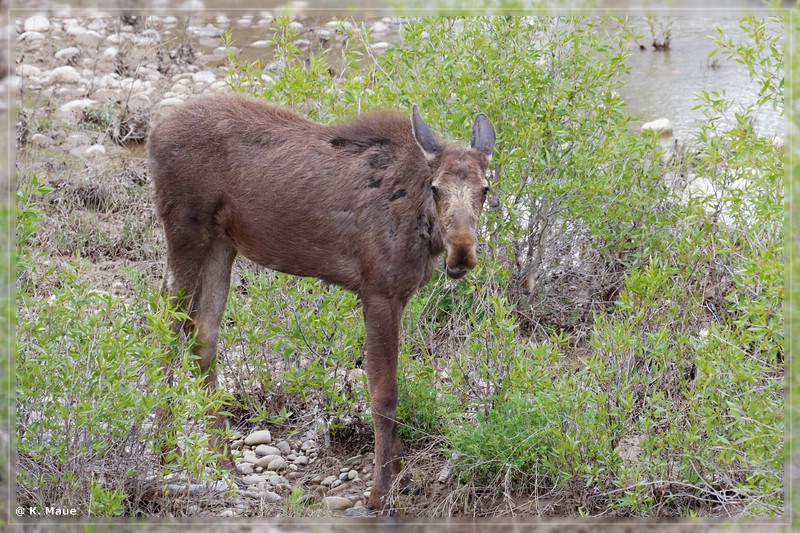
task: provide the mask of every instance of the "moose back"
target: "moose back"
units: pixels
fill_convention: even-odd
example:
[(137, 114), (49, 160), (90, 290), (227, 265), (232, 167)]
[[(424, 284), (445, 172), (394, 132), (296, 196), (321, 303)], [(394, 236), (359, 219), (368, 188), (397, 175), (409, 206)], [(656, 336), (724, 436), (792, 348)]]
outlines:
[[(388, 497), (392, 478), (398, 471), (401, 446), (397, 430), (397, 361), (401, 315), (413, 292), (431, 279), (437, 257), (444, 253), (447, 276), (459, 279), (477, 265), (477, 226), (489, 185), (485, 177), (495, 141), (495, 130), (484, 114), (476, 115), (468, 146), (439, 141), (413, 105), (411, 116), (383, 111), (335, 125), (320, 125), (290, 110), (245, 96), (216, 95), (192, 99), (155, 126), (148, 139), (149, 166), (155, 189), (155, 207), (164, 227), (167, 246), (166, 288), (178, 296), (192, 320), (174, 326), (196, 334), (195, 352), (209, 388), (217, 387), (215, 364), (220, 325), (229, 291), (232, 264), (237, 253), (276, 271), (322, 279), (357, 293), (362, 303), (366, 328), (366, 368), (375, 434), (375, 472), (368, 507), (386, 514), (395, 513)], [(225, 427), (223, 415), (215, 415), (214, 428)]]

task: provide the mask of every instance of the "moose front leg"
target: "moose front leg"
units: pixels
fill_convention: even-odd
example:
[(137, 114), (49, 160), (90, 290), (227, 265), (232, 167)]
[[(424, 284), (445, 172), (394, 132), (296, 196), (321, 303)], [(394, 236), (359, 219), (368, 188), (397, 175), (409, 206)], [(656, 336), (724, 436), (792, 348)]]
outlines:
[(363, 298), (367, 342), (366, 369), (369, 387), (371, 411), (374, 423), (375, 441), (375, 471), (368, 506), (384, 515), (396, 515), (396, 511), (389, 504), (388, 497), (393, 475), (399, 472), (400, 466), (398, 455), (402, 452), (397, 427), (396, 415), (398, 398), (397, 365), (400, 324), (404, 303), (397, 299), (381, 297)]

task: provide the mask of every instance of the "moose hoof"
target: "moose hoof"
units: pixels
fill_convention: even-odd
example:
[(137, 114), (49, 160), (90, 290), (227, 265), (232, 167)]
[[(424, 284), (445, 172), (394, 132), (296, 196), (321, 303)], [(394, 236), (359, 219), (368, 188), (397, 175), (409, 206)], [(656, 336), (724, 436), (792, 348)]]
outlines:
[(397, 509), (388, 505), (382, 507), (372, 505), (368, 502), (365, 508), (369, 514), (369, 516), (378, 516), (382, 518), (399, 518), (399, 513)]

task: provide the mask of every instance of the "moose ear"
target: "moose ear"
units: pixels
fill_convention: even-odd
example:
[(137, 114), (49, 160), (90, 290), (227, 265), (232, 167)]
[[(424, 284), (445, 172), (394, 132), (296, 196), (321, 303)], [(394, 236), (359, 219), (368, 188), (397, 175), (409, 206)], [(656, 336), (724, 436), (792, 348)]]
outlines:
[(470, 139), (470, 147), (477, 150), (491, 160), (492, 153), (496, 138), (494, 127), (488, 117), (484, 113), (479, 113), (476, 117), (472, 129)]
[(431, 160), (438, 156), (441, 152), (442, 148), (436, 137), (425, 122), (421, 116), (415, 103), (412, 107), (412, 129), (415, 140), (422, 150), (427, 160)]

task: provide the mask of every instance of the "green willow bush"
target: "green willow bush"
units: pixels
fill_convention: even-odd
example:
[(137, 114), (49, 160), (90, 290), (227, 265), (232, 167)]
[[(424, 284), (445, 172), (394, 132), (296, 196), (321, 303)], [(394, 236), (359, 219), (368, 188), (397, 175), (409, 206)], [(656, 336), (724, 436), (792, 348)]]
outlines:
[(180, 416), (166, 433), (171, 436), (170, 445), (178, 445), (186, 452), (177, 458), (178, 468), (199, 479), (205, 477), (205, 466), (216, 464), (204, 443), (205, 410), (223, 405), (221, 393), (210, 398), (192, 371), (196, 368), (185, 349), (174, 364), (178, 378), (171, 388), (164, 383), (163, 368), (171, 359), (176, 340), (170, 326), (173, 319), (185, 318), (160, 295), (141, 274), (129, 273), (136, 292), (129, 301), (107, 291), (93, 289), (87, 274), (87, 262), (81, 258), (45, 267), (33, 243), (44, 218), (36, 200), (52, 192), (35, 177), (17, 194), (17, 325), (16, 392), (17, 504), (44, 510), (45, 506), (76, 509), (81, 515), (119, 516), (137, 513), (136, 503), (146, 488), (141, 482), (153, 473), (157, 458), (150, 447), (158, 440), (153, 423), (156, 409), (171, 407)]
[[(719, 95), (700, 95), (699, 104), (709, 119), (688, 148), (669, 154), (655, 136), (633, 136), (619, 92), (633, 30), (623, 19), (491, 17), (413, 19), (403, 27), (403, 43), (376, 56), (371, 53), (368, 29), (344, 29), (349, 45), (302, 61), (286, 20), (276, 35), (276, 60), (287, 68), (275, 72), (232, 61), (232, 88), (303, 110), (324, 123), (378, 107), (405, 109), (417, 102), (434, 129), (463, 139), (476, 112), (485, 111), (497, 125), (498, 142), (491, 169), (492, 192), (484, 217), (485, 251), (481, 265), (468, 280), (454, 286), (439, 276), (410, 303), (404, 324), (400, 414), (404, 438), (413, 443), (448, 441), (456, 456), (457, 484), (493, 490), (561, 490), (573, 496), (581, 512), (594, 514), (611, 507), (616, 514), (778, 514), (782, 504), (783, 421), (782, 368), (782, 150), (750, 126), (760, 105), (782, 107), (782, 56), (776, 34), (757, 18), (742, 21), (751, 43), (739, 45), (720, 34), (721, 51), (747, 67), (762, 89), (758, 102), (740, 104)], [(530, 422), (544, 438), (534, 444), (521, 436), (520, 427)], [(682, 175), (694, 180), (681, 188), (673, 177)]]

